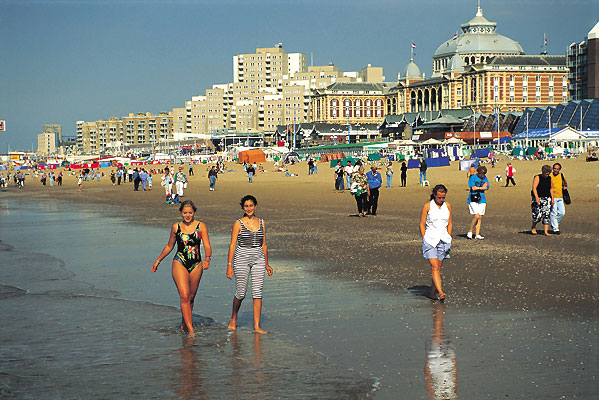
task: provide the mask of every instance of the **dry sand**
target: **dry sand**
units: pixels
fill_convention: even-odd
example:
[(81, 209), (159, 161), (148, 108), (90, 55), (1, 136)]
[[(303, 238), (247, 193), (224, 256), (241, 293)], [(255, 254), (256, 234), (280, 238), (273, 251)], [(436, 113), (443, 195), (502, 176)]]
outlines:
[[(454, 162), (450, 167), (430, 168), (427, 175), (431, 185), (442, 183), (449, 188), (447, 199), (453, 206), (454, 234), (451, 257), (443, 265), (443, 284), (449, 300), (457, 305), (503, 309), (535, 309), (596, 318), (599, 295), (598, 265), (599, 229), (599, 163), (587, 163), (582, 159), (561, 160), (572, 198), (561, 225), (562, 235), (549, 237), (528, 235), (531, 221), (530, 191), (533, 175), (539, 173), (544, 161), (515, 161), (517, 186), (506, 188), (494, 181), (495, 174), (504, 177), (506, 162), (502, 161), (488, 171), (491, 188), (487, 195), (488, 205), (481, 232), (486, 240), (476, 241), (465, 238), (471, 219), (466, 203), (467, 191), (466, 176)], [(357, 218), (355, 199), (347, 192), (335, 193), (333, 171), (326, 163), (319, 163), (318, 175), (308, 176), (306, 163), (291, 166), (289, 171), (300, 176), (288, 177), (274, 171), (271, 163), (264, 164), (267, 172), (258, 174), (250, 185), (240, 165), (229, 163), (227, 168), (236, 170), (220, 175), (214, 193), (208, 190), (207, 165), (196, 165), (184, 198), (193, 200), (199, 208), (197, 216), (206, 223), (211, 232), (229, 233), (235, 219), (242, 215), (238, 200), (245, 194), (253, 194), (259, 201), (257, 214), (266, 220), (270, 259), (276, 273), (277, 259), (293, 258), (320, 261), (317, 273), (333, 278), (351, 279), (392, 291), (405, 292), (408, 288), (430, 284), (430, 269), (420, 252), (421, 243), (418, 228), (421, 207), (429, 198), (431, 188), (418, 186), (418, 170), (408, 170), (407, 188), (399, 188), (399, 165), (395, 163), (394, 188), (381, 188), (377, 217)], [(76, 191), (76, 177), (67, 174), (62, 187), (42, 186), (38, 180), (28, 177), (25, 188), (2, 190), (1, 197), (18, 197), (67, 202), (69, 206), (98, 204), (98, 211), (140, 223), (166, 227), (179, 218), (178, 206), (166, 205), (159, 175), (154, 175), (154, 190), (134, 192), (132, 183), (112, 187), (107, 175), (101, 182), (84, 182), (83, 192)], [(112, 168), (103, 168), (104, 173), (109, 174)], [(157, 254), (163, 243), (156, 243)]]

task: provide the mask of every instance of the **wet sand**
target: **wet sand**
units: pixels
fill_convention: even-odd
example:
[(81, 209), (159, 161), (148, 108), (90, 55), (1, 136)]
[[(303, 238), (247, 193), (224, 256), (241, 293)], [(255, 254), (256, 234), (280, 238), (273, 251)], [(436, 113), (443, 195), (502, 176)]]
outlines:
[[(573, 203), (566, 207), (566, 215), (560, 226), (562, 235), (549, 237), (530, 235), (530, 188), (533, 176), (539, 172), (545, 161), (515, 161), (517, 187), (504, 188), (505, 180), (495, 183), (494, 177), (505, 173), (505, 159), (487, 172), (492, 187), (487, 196), (488, 204), (481, 232), (486, 240), (472, 241), (465, 238), (471, 219), (466, 203), (467, 189), (465, 172), (458, 170), (457, 162), (448, 167), (428, 169), (428, 179), (432, 185), (443, 183), (449, 188), (447, 199), (453, 206), (454, 230), (451, 259), (443, 264), (443, 283), (450, 302), (458, 306), (490, 308), (501, 310), (540, 310), (596, 318), (599, 293), (598, 265), (599, 225), (599, 163), (587, 163), (583, 159), (561, 160)], [(273, 172), (272, 163), (264, 164), (267, 172), (258, 174), (250, 185), (240, 165), (229, 163), (227, 168), (236, 170), (220, 175), (214, 193), (208, 190), (207, 165), (196, 165), (184, 198), (193, 200), (199, 208), (198, 217), (206, 223), (211, 232), (229, 233), (234, 220), (241, 216), (239, 198), (249, 193), (259, 198), (258, 214), (266, 219), (270, 259), (276, 274), (277, 258), (317, 261), (317, 273), (330, 277), (358, 281), (370, 286), (396, 292), (417, 291), (418, 287), (430, 285), (430, 270), (420, 251), (421, 240), (418, 231), (420, 208), (428, 200), (431, 188), (418, 186), (418, 170), (408, 170), (407, 188), (399, 188), (399, 173), (394, 174), (394, 188), (381, 188), (377, 217), (357, 218), (356, 204), (352, 196), (335, 192), (333, 172), (326, 163), (319, 163), (318, 175), (308, 176), (305, 162), (288, 168), (297, 177), (285, 177), (283, 173)], [(81, 203), (113, 216), (144, 224), (166, 227), (179, 217), (178, 207), (164, 204), (164, 192), (158, 175), (154, 176), (154, 189), (147, 192), (134, 192), (132, 182), (113, 187), (106, 176), (99, 182), (84, 182), (83, 192), (76, 191), (76, 178), (66, 173), (63, 187), (44, 186), (29, 176), (23, 190), (11, 188), (1, 193), (1, 197), (21, 197), (63, 202), (67, 208)], [(103, 168), (104, 173), (109, 174), (111, 168)], [(400, 166), (394, 162), (396, 172)]]

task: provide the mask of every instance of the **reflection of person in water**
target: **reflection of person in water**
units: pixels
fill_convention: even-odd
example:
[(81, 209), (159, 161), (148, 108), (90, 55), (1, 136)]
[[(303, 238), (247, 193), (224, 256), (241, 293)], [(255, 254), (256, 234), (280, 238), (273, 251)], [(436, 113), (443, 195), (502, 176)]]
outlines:
[(248, 336), (239, 337), (237, 331), (233, 331), (230, 337), (232, 346), (231, 359), (231, 365), (232, 377), (229, 381), (233, 386), (234, 393), (252, 393), (251, 398), (259, 398), (257, 399), (271, 398), (272, 393), (269, 392), (269, 386), (266, 380), (268, 377), (264, 369), (261, 342), (261, 334), (255, 333), (253, 339), (253, 350), (250, 354), (250, 344), (247, 342)]
[(199, 347), (194, 346), (193, 338), (189, 336), (184, 336), (180, 350), (181, 364), (178, 369), (180, 379), (174, 389), (177, 398), (186, 399), (200, 399), (207, 398), (206, 388), (204, 386), (204, 382), (202, 378), (202, 356), (196, 352)]
[(432, 399), (457, 399), (457, 377), (456, 356), (455, 351), (449, 340), (445, 337), (443, 321), (445, 306), (443, 303), (432, 303), (433, 311), (433, 332), (432, 337), (426, 348), (425, 374), (426, 386), (427, 391)]

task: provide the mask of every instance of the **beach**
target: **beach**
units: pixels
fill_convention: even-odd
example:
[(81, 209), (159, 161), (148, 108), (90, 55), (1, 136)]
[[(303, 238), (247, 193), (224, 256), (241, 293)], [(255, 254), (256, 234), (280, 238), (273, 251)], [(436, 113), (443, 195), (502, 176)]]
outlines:
[[(561, 160), (572, 198), (561, 226), (562, 235), (549, 237), (530, 235), (530, 192), (532, 179), (548, 161), (513, 161), (517, 186), (505, 188), (505, 160), (498, 162), (494, 169), (487, 163), (491, 188), (487, 195), (488, 203), (481, 232), (486, 239), (472, 242), (465, 237), (471, 218), (466, 204), (467, 188), (466, 171), (459, 171), (456, 162), (449, 167), (429, 168), (427, 177), (432, 186), (441, 183), (448, 187), (447, 201), (453, 205), (453, 241), (451, 259), (444, 263), (443, 284), (451, 302), (458, 305), (506, 310), (549, 310), (565, 314), (597, 316), (596, 305), (599, 299), (598, 265), (599, 227), (599, 163), (587, 163), (582, 159)], [(265, 163), (265, 173), (257, 173), (251, 185), (239, 164), (228, 163), (226, 173), (220, 175), (214, 192), (209, 191), (208, 165), (196, 165), (183, 198), (193, 200), (198, 207), (197, 217), (206, 223), (210, 232), (229, 233), (233, 222), (242, 215), (238, 200), (245, 194), (253, 194), (259, 201), (257, 214), (266, 220), (271, 262), (276, 266), (277, 257), (290, 258), (323, 263), (316, 273), (329, 277), (354, 280), (392, 291), (404, 291), (411, 287), (430, 284), (430, 270), (421, 253), (418, 226), (421, 207), (429, 198), (431, 188), (418, 186), (418, 170), (408, 170), (407, 188), (399, 187), (399, 164), (395, 163), (394, 188), (381, 187), (378, 215), (358, 219), (355, 201), (349, 193), (335, 193), (333, 171), (326, 163), (320, 163), (317, 175), (308, 175), (306, 163), (289, 166), (289, 172), (298, 175), (289, 177), (275, 170), (271, 163)], [(73, 208), (82, 203), (111, 216), (128, 219), (138, 224), (165, 227), (179, 218), (178, 206), (165, 204), (164, 190), (159, 184), (161, 176), (155, 175), (153, 191), (134, 192), (132, 182), (113, 187), (107, 175), (99, 182), (84, 182), (82, 193), (76, 191), (76, 178), (66, 173), (63, 187), (47, 187), (28, 177), (24, 190), (8, 190), (2, 195), (66, 202)], [(496, 174), (503, 177), (502, 182), (494, 182)], [(111, 168), (103, 168), (103, 172), (108, 175)]]
[[(106, 176), (99, 182), (84, 182), (82, 193), (76, 190), (76, 177), (66, 174), (63, 187), (48, 187), (28, 178), (24, 189), (9, 188), (0, 195), (0, 246), (5, 262), (0, 269), (0, 296), (6, 328), (0, 336), (4, 361), (0, 361), (0, 393), (18, 398), (217, 398), (236, 396), (243, 398), (399, 398), (528, 398), (551, 397), (592, 399), (596, 396), (597, 356), (597, 238), (598, 166), (579, 160), (562, 161), (572, 198), (558, 236), (546, 237), (527, 234), (530, 227), (530, 183), (544, 162), (515, 162), (517, 186), (505, 188), (492, 177), (505, 172), (505, 161), (489, 169), (488, 209), (483, 221), (483, 242), (464, 238), (471, 219), (466, 207), (466, 174), (455, 166), (428, 170), (430, 184), (445, 183), (454, 212), (454, 239), (451, 256), (443, 265), (443, 284), (448, 297), (444, 305), (427, 299), (431, 269), (421, 255), (418, 225), (421, 205), (429, 198), (431, 187), (418, 187), (418, 172), (409, 169), (407, 188), (382, 188), (377, 217), (357, 218), (356, 201), (347, 193), (335, 193), (332, 168), (319, 163), (318, 174), (308, 176), (305, 163), (289, 167), (292, 177), (274, 171), (269, 163), (250, 185), (240, 165), (230, 164), (219, 178), (214, 192), (208, 190), (207, 165), (195, 165), (184, 198), (193, 200), (198, 207), (197, 217), (208, 225), (213, 249), (213, 264), (202, 279), (193, 318), (198, 334), (189, 341), (179, 329), (178, 299), (166, 261), (155, 275), (149, 267), (166, 242), (170, 224), (180, 218), (178, 206), (165, 204), (164, 191), (155, 175), (153, 191), (134, 192), (132, 182), (113, 187)], [(241, 214), (239, 199), (248, 192), (258, 197), (258, 215), (266, 220), (270, 262), (276, 273), (265, 282), (263, 327), (271, 333), (260, 339), (251, 330), (251, 306), (243, 304), (235, 336), (226, 329), (234, 288), (224, 274), (231, 225)], [(42, 341), (28, 331), (30, 325), (44, 331)]]

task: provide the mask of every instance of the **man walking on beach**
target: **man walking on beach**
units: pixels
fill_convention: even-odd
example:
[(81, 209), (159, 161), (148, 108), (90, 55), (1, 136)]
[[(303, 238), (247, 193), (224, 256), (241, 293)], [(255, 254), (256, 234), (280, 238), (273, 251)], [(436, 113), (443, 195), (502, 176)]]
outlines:
[(552, 181), (554, 198), (554, 202), (551, 210), (550, 219), (553, 232), (554, 235), (560, 235), (559, 225), (565, 214), (565, 206), (563, 196), (563, 190), (567, 190), (567, 182), (562, 172), (561, 173), (562, 167), (560, 163), (555, 163), (552, 168), (552, 172), (550, 176)]
[(377, 166), (373, 164), (370, 171), (366, 174), (369, 188), (370, 188), (366, 213), (375, 216), (377, 215), (378, 201), (379, 193), (379, 189), (382, 185), (382, 176), (377, 170)]
[(141, 180), (142, 190), (145, 191), (146, 191), (146, 187), (147, 183), (148, 175), (144, 168), (142, 168), (140, 173), (139, 176)]
[(351, 188), (352, 180), (353, 167), (352, 166), (351, 161), (347, 161), (347, 165), (344, 168), (344, 173), (346, 177), (348, 191)]
[(137, 168), (134, 169), (132, 177), (133, 177), (134, 189), (134, 191), (138, 191), (139, 189), (139, 185), (141, 181), (141, 179)]
[(419, 169), (420, 171), (420, 184), (422, 185), (425, 180), (426, 182), (427, 178), (427, 172), (426, 174), (427, 168), (427, 164), (425, 159), (421, 157)]
[(516, 170), (511, 164), (511, 162), (508, 162), (506, 168), (506, 183), (505, 187), (508, 187), (511, 180), (513, 186), (517, 186), (516, 185), (514, 178), (514, 174), (516, 171)]
[(182, 171), (183, 167), (179, 167), (178, 172), (175, 174), (174, 179), (176, 187), (176, 191), (179, 196), (179, 197), (183, 197), (184, 189), (184, 184), (186, 183), (187, 179), (183, 172)]
[(218, 178), (217, 173), (218, 175), (218, 171), (217, 171), (215, 166), (212, 166), (209, 172), (208, 171), (208, 176), (210, 184), (210, 191), (215, 191), (215, 185)]
[(335, 186), (335, 190), (339, 192), (344, 192), (344, 180), (343, 182), (344, 174), (344, 169), (341, 163), (341, 161), (337, 161), (337, 165), (335, 167), (334, 172)]

